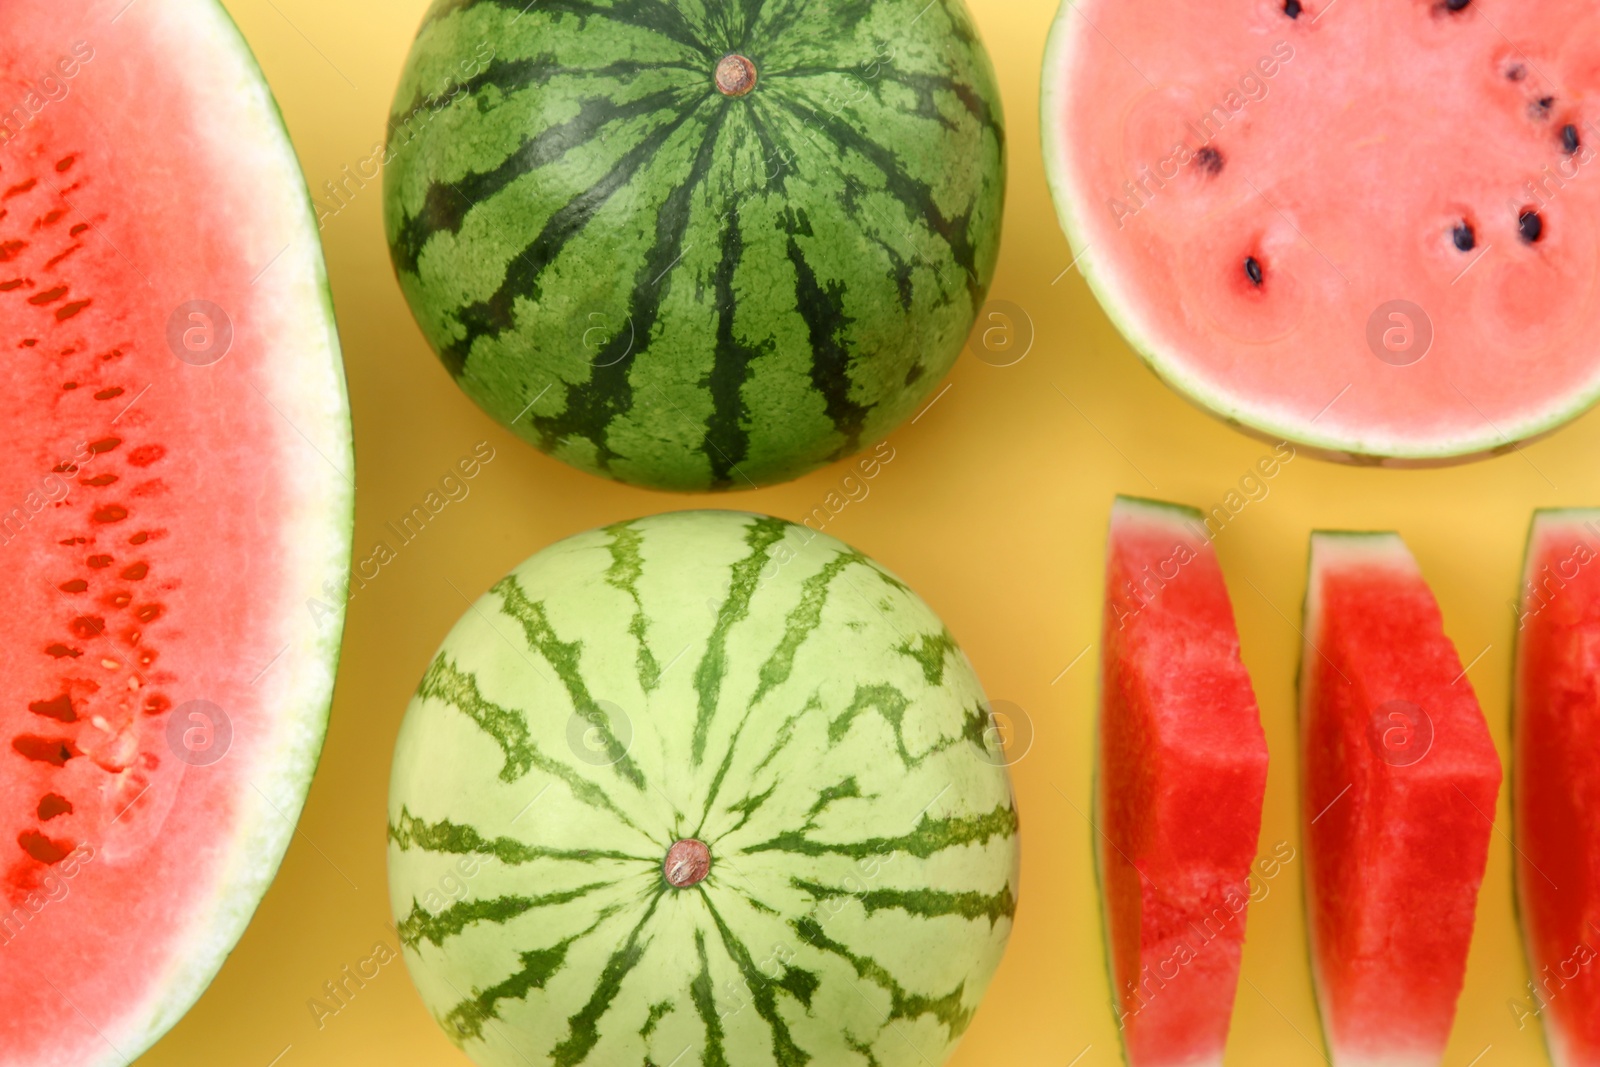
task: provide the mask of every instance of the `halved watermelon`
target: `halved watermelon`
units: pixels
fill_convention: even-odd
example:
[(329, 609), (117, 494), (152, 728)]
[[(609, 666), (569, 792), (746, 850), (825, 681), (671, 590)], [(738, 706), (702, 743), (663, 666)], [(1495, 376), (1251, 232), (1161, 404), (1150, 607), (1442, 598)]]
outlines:
[(1198, 404), (1249, 430), (1362, 462), (1432, 463), (1496, 452), (1565, 423), (1600, 397), (1600, 178), (1591, 171), (1600, 143), (1600, 9), (1588, 0), (1404, 0), (1248, 0), (1178, 5), (1152, 0), (1067, 0), (1054, 27), (1044, 65), (1043, 129), (1047, 167), (1060, 216), (1088, 279), (1113, 319), (1159, 375)]
[(1221, 1064), (1237, 984), (1250, 894), (1248, 882), (1260, 831), (1268, 758), (1256, 700), (1241, 658), (1231, 602), (1198, 510), (1120, 497), (1113, 507), (1108, 547), (1098, 742), (1097, 857), (1115, 1007), (1130, 1067)]
[(1398, 535), (1390, 533), (1317, 533), (1312, 537), (1300, 681), (1302, 797), (1311, 955), (1324, 1031), (1335, 1065), (1436, 1066), (1445, 1051), (1463, 981), (1501, 777), (1500, 763), (1475, 695), (1417, 563)]
[(1533, 989), (1517, 1012), (1520, 1023), (1541, 1019), (1557, 1067), (1591, 1067), (1600, 1061), (1600, 916), (1600, 663), (1600, 509), (1536, 512), (1530, 531), (1519, 605), (1513, 727), (1513, 803), (1517, 899)]
[(0, 43), (0, 353), (0, 553), (7, 589), (0, 653), (0, 1064), (48, 1067), (123, 1064), (146, 1048), (196, 1000), (240, 934), (283, 856), (320, 750), (340, 636), (341, 606), (307, 608), (348, 566), (352, 495), (348, 407), (318, 238), (302, 178), (269, 92), (237, 31), (215, 0), (8, 0)]

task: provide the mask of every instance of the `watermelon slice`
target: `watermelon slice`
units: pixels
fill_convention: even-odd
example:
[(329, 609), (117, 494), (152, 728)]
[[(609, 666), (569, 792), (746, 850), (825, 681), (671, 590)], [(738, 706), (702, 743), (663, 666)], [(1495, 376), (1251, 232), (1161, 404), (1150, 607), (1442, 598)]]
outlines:
[(1046, 162), (1058, 209), (1086, 277), (1110, 315), (1159, 376), (1200, 405), (1254, 432), (1362, 462), (1426, 464), (1496, 452), (1562, 425), (1600, 397), (1600, 244), (1600, 184), (1589, 171), (1600, 147), (1600, 8), (1587, 0), (1545, 0), (1516, 6), (1503, 0), (1253, 0), (1177, 5), (1156, 0), (1067, 0), (1055, 24), (1045, 57), (1043, 116)]
[(320, 247), (304, 184), (268, 89), (237, 31), (214, 0), (8, 0), (0, 43), (0, 341), (6, 385), (0, 392), (0, 556), (7, 583), (0, 652), (0, 1064), (48, 1067), (123, 1064), (153, 1043), (198, 997), (240, 935), (286, 849), (321, 746), (339, 641), (343, 602), (335, 591), (348, 564), (352, 498), (349, 417)]
[(1336, 1066), (1422, 1067), (1441, 1063), (1462, 985), (1502, 771), (1478, 702), (1453, 645), (1443, 631), (1439, 609), (1413, 557), (1396, 533), (1319, 533), (1312, 536), (1300, 685), (1303, 811), (1311, 956), (1325, 1034)]
[(1120, 497), (1113, 507), (1108, 548), (1099, 722), (1097, 851), (1114, 1000), (1130, 1067), (1221, 1064), (1238, 979), (1250, 892), (1247, 884), (1258, 841), (1269, 758), (1251, 683), (1242, 662), (1229, 595), (1198, 510)]
[(1531, 995), (1515, 1009), (1520, 1023), (1542, 1020), (1557, 1067), (1589, 1067), (1600, 1063), (1600, 929), (1600, 780), (1600, 737), (1595, 728), (1600, 709), (1600, 527), (1600, 509), (1537, 512), (1530, 530), (1519, 609), (1513, 725), (1513, 818), (1515, 830), (1517, 898), (1532, 982)]

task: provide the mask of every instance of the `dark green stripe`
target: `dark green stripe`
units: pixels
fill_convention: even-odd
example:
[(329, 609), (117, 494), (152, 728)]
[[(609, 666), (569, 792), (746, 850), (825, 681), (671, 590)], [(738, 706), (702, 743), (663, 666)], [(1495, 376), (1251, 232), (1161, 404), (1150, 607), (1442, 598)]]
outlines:
[(569, 1037), (550, 1052), (551, 1062), (555, 1067), (572, 1067), (583, 1062), (599, 1041), (598, 1024), (619, 994), (623, 981), (643, 958), (649, 942), (640, 938), (667, 889), (663, 880), (655, 890), (643, 915), (631, 931), (625, 943), (610, 956), (598, 979), (593, 994), (583, 1008), (569, 1018)]
[[(480, 694), (475, 675), (460, 670), (441, 655), (428, 670), (418, 691), (420, 697), (445, 702), (469, 717), (500, 746), (507, 759), (499, 775), (502, 781), (515, 782), (534, 767), (563, 781), (576, 799), (592, 807), (607, 811), (632, 828), (639, 829), (623, 809), (617, 806), (598, 784), (565, 764), (546, 756), (530, 739), (524, 715), (489, 701)], [(589, 703), (611, 743), (619, 751), (620, 745), (604, 726), (605, 714)], [(515, 578), (507, 578), (496, 586), (497, 590)]]
[(454, 11), (467, 11), (482, 5), (492, 5), (515, 15), (552, 21), (554, 16), (564, 14), (576, 16), (585, 21), (595, 18), (648, 29), (707, 59), (714, 59), (696, 35), (678, 8), (667, 0), (502, 0), (448, 0), (442, 11), (437, 8), (428, 15), (428, 22), (435, 21)]
[(837, 554), (815, 573), (802, 581), (800, 600), (787, 616), (785, 632), (779, 643), (760, 669), (758, 686), (750, 701), (752, 706), (758, 704), (768, 693), (789, 679), (797, 651), (818, 628), (829, 596), (831, 582), (847, 567), (855, 563), (870, 564), (866, 557), (853, 550)]
[(761, 517), (753, 520), (747, 530), (745, 540), (751, 552), (732, 566), (728, 595), (719, 609), (717, 619), (693, 679), (699, 697), (691, 747), (692, 761), (698, 767), (703, 761), (711, 722), (717, 711), (723, 679), (727, 669), (727, 641), (733, 627), (748, 616), (751, 601), (761, 581), (761, 574), (769, 562), (771, 550), (787, 533), (792, 525), (780, 519)]
[[(607, 97), (591, 97), (580, 102), (578, 114), (565, 122), (545, 128), (535, 136), (523, 138), (519, 147), (492, 170), (469, 173), (454, 181), (437, 181), (430, 183), (419, 212), (404, 216), (391, 249), (398, 269), (416, 274), (420, 257), (429, 240), (439, 232), (458, 233), (470, 210), (496, 195), (529, 172), (551, 164), (575, 148), (585, 147), (611, 123), (643, 117), (687, 104), (704, 91), (689, 93), (682, 87), (674, 87), (631, 101), (619, 102)], [(391, 131), (390, 149), (399, 150)]]
[(499, 1017), (499, 1002), (510, 999), (523, 1000), (532, 989), (545, 989), (548, 983), (566, 964), (567, 952), (574, 943), (591, 933), (616, 910), (607, 909), (586, 929), (547, 948), (519, 953), (522, 969), (501, 982), (481, 991), (474, 990), (475, 995), (460, 1002), (438, 1022), (458, 1048), (468, 1040), (481, 1038), (485, 1023)]
[[(618, 333), (593, 359), (589, 382), (579, 386), (568, 386), (565, 408), (559, 415), (531, 417), (549, 449), (555, 449), (566, 436), (589, 438), (597, 447), (599, 463), (606, 464), (615, 456), (607, 444), (605, 430), (614, 419), (633, 409), (635, 398), (630, 373), (640, 353), (640, 338), (651, 338), (673, 284), (670, 272), (685, 254), (687, 237), (694, 214), (696, 195), (717, 161), (714, 146), (731, 111), (717, 107), (686, 176), (659, 175), (662, 180), (676, 182), (657, 213), (655, 242), (636, 272), (629, 307), (630, 331)], [(655, 154), (660, 145), (651, 146), (650, 155)]]
[[(801, 972), (799, 979), (772, 981), (758, 968), (745, 945), (732, 933), (708, 895), (702, 888), (702, 899), (717, 928), (725, 950), (744, 978), (758, 1015), (767, 1023), (771, 1035), (773, 1059), (779, 1067), (802, 1067), (813, 1058), (795, 1043), (786, 1022), (778, 1012), (774, 987), (784, 989), (808, 1008), (812, 992), (820, 982), (809, 972)], [(791, 969), (786, 967), (786, 979)]]
[(805, 323), (813, 355), (810, 373), (812, 385), (824, 399), (826, 413), (845, 441), (832, 454), (835, 459), (857, 452), (870, 407), (852, 399), (854, 380), (851, 374), (853, 347), (848, 337), (855, 320), (845, 312), (845, 285), (840, 281), (820, 282), (797, 238), (814, 236), (805, 208), (790, 208), (785, 211), (784, 229), (788, 235), (787, 254), (795, 274), (795, 308)]
[(914, 755), (907, 748), (904, 735), (904, 717), (913, 702), (896, 687), (886, 684), (858, 686), (851, 704), (829, 723), (828, 737), (831, 745), (836, 745), (848, 735), (855, 721), (864, 711), (876, 711), (890, 726), (895, 737), (897, 753), (906, 769), (913, 769), (929, 757), (966, 740), (966, 731), (952, 737), (938, 739), (920, 754)]
[[(457, 316), (464, 332), (440, 354), (454, 375), (461, 375), (474, 344), (481, 337), (496, 337), (515, 326), (515, 304), (518, 298), (537, 301), (541, 294), (540, 277), (574, 236), (578, 235), (619, 190), (627, 186), (646, 165), (656, 159), (662, 146), (698, 112), (698, 105), (670, 119), (624, 153), (604, 176), (573, 198), (551, 216), (538, 236), (520, 251), (508, 267), (502, 284), (490, 298), (460, 309)], [(607, 350), (596, 356), (596, 370), (613, 369), (615, 354)], [(654, 279), (673, 262), (672, 258), (658, 264), (649, 278)], [(682, 244), (682, 220), (673, 220), (679, 222), (675, 244)], [(642, 278), (650, 266), (649, 262), (638, 274)], [(727, 114), (725, 109), (718, 109), (718, 116)]]
[(703, 449), (710, 464), (713, 481), (718, 484), (729, 483), (737, 465), (749, 455), (750, 435), (745, 424), (747, 414), (743, 399), (743, 389), (750, 376), (750, 368), (761, 352), (742, 343), (734, 333), (737, 305), (733, 287), (734, 275), (743, 257), (744, 245), (736, 203), (722, 227), (720, 257), (713, 280), (713, 289), (717, 312), (717, 324), (712, 367), (707, 383), (714, 409), (707, 420)]
[(627, 522), (606, 528), (606, 533), (611, 537), (608, 546), (613, 563), (606, 573), (607, 583), (628, 594), (634, 604), (635, 609), (629, 624), (629, 632), (637, 642), (636, 669), (641, 687), (647, 694), (659, 685), (661, 669), (648, 644), (648, 622), (638, 585), (643, 574), (642, 535)]
[(1017, 812), (1008, 804), (1002, 804), (986, 814), (937, 818), (923, 814), (915, 830), (905, 836), (871, 838), (850, 842), (826, 842), (810, 840), (802, 831), (787, 831), (767, 841), (744, 847), (746, 853), (774, 851), (808, 856), (839, 855), (857, 859), (903, 852), (921, 860), (953, 847), (986, 844), (991, 838), (1010, 839), (1018, 829)]
[(858, 976), (873, 982), (891, 995), (891, 1007), (885, 1022), (897, 1019), (914, 1019), (925, 1014), (931, 1014), (945, 1026), (952, 1041), (967, 1028), (973, 1013), (962, 1005), (965, 980), (949, 993), (937, 998), (908, 992), (893, 976), (889, 970), (870, 956), (855, 953), (843, 944), (828, 937), (819, 923), (807, 917), (793, 922), (795, 929), (805, 940), (818, 949), (836, 955), (850, 963)]
[(815, 817), (822, 812), (836, 800), (863, 797), (855, 776), (850, 776), (835, 785), (826, 787), (819, 792), (818, 798), (807, 812), (808, 821), (807, 829), (815, 826)]
[(460, 901), (436, 914), (430, 913), (414, 898), (411, 913), (399, 923), (398, 932), (403, 943), (414, 949), (424, 940), (440, 947), (446, 938), (460, 934), (469, 925), (480, 922), (503, 924), (535, 908), (566, 903), (583, 897), (594, 890), (612, 887), (616, 883), (607, 881), (590, 883), (573, 889), (536, 896), (504, 895), (499, 897)]
[(531, 845), (506, 836), (487, 838), (473, 827), (455, 823), (448, 819), (429, 823), (413, 815), (403, 806), (399, 824), (388, 827), (388, 839), (403, 852), (415, 848), (433, 853), (492, 856), (509, 865), (519, 865), (545, 859), (591, 864), (604, 860), (637, 861), (656, 864), (661, 858), (603, 849), (562, 849)]
[[(543, 602), (532, 601), (523, 590), (515, 575), (509, 575), (490, 589), (502, 597), (504, 613), (521, 625), (530, 648), (536, 651), (554, 668), (578, 715), (601, 735), (610, 764), (616, 773), (642, 791), (646, 785), (644, 776), (628, 754), (628, 749), (614, 733), (608, 716), (587, 689), (581, 670), (582, 642), (562, 642), (549, 621)], [(590, 788), (604, 795), (598, 786), (584, 780)]]
[(505, 761), (498, 775), (503, 782), (513, 782), (524, 776), (537, 764), (548, 770), (540, 761), (541, 757), (531, 739), (524, 714), (484, 699), (476, 684), (475, 676), (458, 668), (441, 653), (429, 667), (419, 685), (416, 695), (423, 699), (437, 699), (455, 708), (472, 719), (477, 726), (492, 738), (504, 754)]
[(942, 686), (944, 678), (946, 659), (959, 656), (959, 649), (947, 629), (937, 634), (919, 634), (916, 646), (906, 640), (894, 650), (915, 660), (921, 667), (927, 685), (935, 687)]
[(800, 120), (828, 133), (840, 147), (858, 153), (884, 176), (887, 192), (903, 205), (907, 217), (896, 222), (909, 227), (925, 225), (943, 241), (958, 266), (962, 269), (968, 292), (976, 307), (983, 293), (977, 274), (976, 250), (969, 233), (972, 207), (961, 215), (947, 218), (940, 209), (931, 186), (911, 176), (892, 151), (867, 136), (851, 123), (832, 119), (800, 98), (799, 94), (783, 94), (777, 97)]
[(985, 894), (973, 891), (953, 892), (931, 889), (902, 890), (894, 889), (858, 890), (826, 885), (806, 879), (792, 878), (790, 883), (817, 901), (846, 898), (858, 901), (869, 916), (880, 910), (899, 910), (920, 918), (958, 917), (969, 920), (986, 918), (992, 926), (1001, 918), (1013, 918), (1017, 902), (1008, 884), (995, 894)]
[(814, 693), (800, 711), (789, 716), (780, 727), (772, 745), (752, 773), (752, 777), (760, 774), (781, 752), (793, 738), (794, 730), (800, 719), (810, 712), (820, 710), (822, 705), (819, 696)]
[(695, 933), (696, 948), (701, 968), (689, 987), (691, 999), (700, 1018), (706, 1035), (701, 1057), (702, 1067), (729, 1067), (723, 1048), (723, 1031), (713, 992), (704, 932), (698, 928)]

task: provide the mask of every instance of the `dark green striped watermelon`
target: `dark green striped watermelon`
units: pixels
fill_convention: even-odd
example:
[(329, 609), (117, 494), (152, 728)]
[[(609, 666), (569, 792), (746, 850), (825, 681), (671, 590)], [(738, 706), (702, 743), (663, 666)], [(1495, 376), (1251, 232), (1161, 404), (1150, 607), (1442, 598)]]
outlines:
[(997, 258), (1004, 187), (1004, 140), (999, 99), (988, 57), (960, 0), (436, 0), (411, 51), (390, 120), (384, 189), (387, 232), (398, 277), (423, 331), (461, 387), (488, 412), (542, 449), (582, 469), (636, 484), (682, 490), (763, 485), (790, 479), (868, 445), (912, 413), (954, 363), (986, 293)]
[(1018, 822), (1005, 767), (974, 671), (932, 611), (887, 570), (835, 540), (781, 520), (726, 512), (680, 512), (581, 534), (540, 552), (493, 587), (454, 628), (426, 673), (399, 734), (390, 799), (390, 890), (404, 955), (423, 998), (448, 1035), (484, 1066), (938, 1067), (968, 1025), (1006, 944), (1017, 900)]

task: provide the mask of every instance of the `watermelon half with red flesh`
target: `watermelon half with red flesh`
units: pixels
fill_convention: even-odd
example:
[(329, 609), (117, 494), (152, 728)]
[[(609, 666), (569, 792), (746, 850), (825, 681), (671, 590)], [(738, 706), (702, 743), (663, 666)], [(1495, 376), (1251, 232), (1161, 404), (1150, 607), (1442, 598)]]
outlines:
[(1236, 0), (1192, 5), (1145, 0), (1067, 0), (1054, 26), (1045, 57), (1042, 113), (1046, 163), (1059, 214), (1083, 273), (1117, 325), (1157, 374), (1189, 398), (1244, 429), (1359, 462), (1417, 466), (1494, 453), (1562, 425), (1600, 397), (1600, 174), (1600, 8), (1588, 0)]
[(7, 591), (0, 652), (0, 1065), (60, 1067), (126, 1063), (144, 1050), (194, 1003), (240, 935), (279, 863), (295, 826), (324, 735), (342, 621), (342, 600), (324, 590), (342, 581), (349, 559), (353, 492), (348, 407), (317, 231), (302, 177), (271, 96), (241, 36), (214, 0), (7, 0), (0, 49), (0, 556)]
[(1419, 567), (1400, 537), (1392, 533), (1317, 533), (1312, 536), (1300, 682), (1302, 808), (1310, 950), (1324, 1032), (1336, 1067), (1422, 1067), (1441, 1063), (1463, 982), (1501, 778), (1501, 766), (1476, 697)]
[(1600, 562), (1600, 509), (1539, 511), (1531, 524), (1518, 610), (1514, 691), (1512, 796), (1517, 900), (1532, 987), (1514, 1009), (1520, 1023), (1541, 1020), (1557, 1067), (1600, 1066), (1600, 817)]
[(1130, 1067), (1221, 1064), (1238, 980), (1250, 893), (1248, 882), (1260, 831), (1268, 755), (1256, 701), (1240, 652), (1231, 602), (1199, 511), (1175, 505), (1119, 497), (1113, 508), (1108, 542), (1097, 758), (1097, 857), (1115, 1010)]

